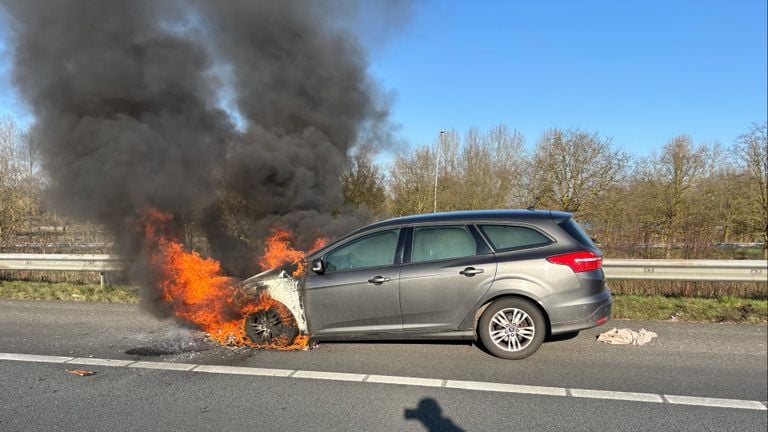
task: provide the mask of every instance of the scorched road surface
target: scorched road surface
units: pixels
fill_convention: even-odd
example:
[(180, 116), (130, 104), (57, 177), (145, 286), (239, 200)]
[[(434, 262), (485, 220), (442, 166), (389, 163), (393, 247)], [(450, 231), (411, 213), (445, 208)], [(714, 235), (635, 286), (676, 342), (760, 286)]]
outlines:
[[(324, 343), (317, 349), (304, 352), (282, 352), (219, 348), (208, 344), (169, 321), (159, 322), (132, 305), (55, 302), (0, 301), (0, 430), (479, 430), (767, 430), (768, 412), (765, 408), (768, 382), (765, 325), (694, 324), (663, 322), (616, 321), (569, 339), (547, 342), (536, 355), (521, 361), (499, 360), (466, 343)], [(597, 334), (614, 326), (653, 330), (660, 335), (646, 346), (609, 346), (594, 341)], [(80, 377), (66, 373), (66, 369), (85, 369), (97, 372), (91, 377)], [(129, 360), (109, 367), (104, 359)], [(180, 370), (165, 370), (171, 362)], [(722, 402), (711, 398), (738, 400)]]

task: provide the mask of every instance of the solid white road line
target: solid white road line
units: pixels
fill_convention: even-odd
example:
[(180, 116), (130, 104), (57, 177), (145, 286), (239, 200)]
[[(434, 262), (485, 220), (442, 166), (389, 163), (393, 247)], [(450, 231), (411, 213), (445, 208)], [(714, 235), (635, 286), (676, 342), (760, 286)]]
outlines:
[(660, 395), (655, 394), (626, 392), (609, 391), (580, 389), (571, 389), (571, 396), (582, 398), (603, 399), (620, 400), (644, 402), (663, 403), (664, 401)]
[(20, 354), (14, 353), (0, 353), (0, 360), (6, 360), (21, 361), (34, 362), (57, 363), (62, 363), (75, 359), (72, 357), (46, 356), (42, 355)]
[(75, 358), (64, 362), (70, 364), (86, 365), (103, 366), (124, 367), (136, 362), (131, 360), (104, 359), (94, 358)]
[(293, 378), (299, 378), (318, 379), (342, 381), (358, 382), (362, 382), (367, 375), (362, 374), (342, 373), (333, 372), (311, 371), (304, 371), (298, 370), (290, 376)]
[(447, 380), (445, 387), (458, 389), (484, 391), (501, 392), (542, 395), (555, 396), (566, 396), (566, 389), (564, 388), (507, 384), (499, 383), (485, 382), (465, 381)]
[(259, 368), (243, 367), (226, 366), (210, 365), (199, 365), (190, 370), (196, 372), (228, 374), (244, 375), (267, 376), (282, 377), (287, 377), (293, 373), (293, 370)]
[(761, 402), (757, 401), (713, 398), (669, 395), (668, 395), (663, 395), (670, 404), (692, 405), (701, 406), (728, 408), (751, 409), (760, 410), (766, 410), (766, 408)]
[(197, 366), (196, 364), (178, 363), (150, 362), (142, 361), (138, 361), (131, 364), (127, 367), (136, 368), (141, 368), (163, 370), (167, 370), (188, 371)]
[(395, 376), (371, 375), (348, 373), (243, 367), (138, 361), (116, 359), (80, 358), (14, 353), (0, 353), (0, 361), (36, 362), (136, 368), (172, 371), (188, 371), (193, 372), (312, 379), (383, 384), (393, 384), (423, 387), (441, 387), (472, 391), (482, 391), (595, 399), (623, 400), (636, 402), (665, 403), (683, 405), (738, 409), (768, 410), (765, 403), (758, 401), (641, 393), (624, 392), (584, 389), (572, 389), (499, 383)]
[(442, 387), (444, 383), (444, 380), (437, 379), (421, 378), (409, 377), (395, 376), (369, 375), (366, 381), (370, 383), (393, 384), (416, 386), (437, 387)]

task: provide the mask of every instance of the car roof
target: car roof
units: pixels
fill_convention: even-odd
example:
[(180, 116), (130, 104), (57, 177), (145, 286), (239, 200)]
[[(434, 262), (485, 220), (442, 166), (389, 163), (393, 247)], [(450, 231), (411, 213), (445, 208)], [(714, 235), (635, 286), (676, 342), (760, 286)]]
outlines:
[(395, 226), (426, 223), (463, 222), (504, 221), (508, 221), (512, 220), (519, 221), (552, 220), (564, 220), (573, 216), (569, 213), (557, 211), (541, 210), (501, 209), (495, 210), (477, 210), (444, 212), (414, 215), (395, 218), (382, 221), (366, 226), (354, 231), (351, 235), (366, 231), (382, 228), (389, 226)]

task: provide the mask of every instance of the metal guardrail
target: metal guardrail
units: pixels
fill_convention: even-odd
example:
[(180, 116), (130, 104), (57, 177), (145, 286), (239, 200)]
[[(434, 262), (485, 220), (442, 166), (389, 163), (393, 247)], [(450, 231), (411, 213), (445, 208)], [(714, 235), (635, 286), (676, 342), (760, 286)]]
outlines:
[[(661, 260), (639, 259), (605, 259), (603, 266), (608, 279), (641, 280), (708, 281), (764, 282), (768, 281), (768, 261), (762, 260)], [(99, 272), (103, 284), (108, 272), (125, 270), (131, 262), (116, 255), (92, 254), (0, 254), (0, 271), (72, 271)]]
[(705, 281), (764, 282), (768, 281), (768, 261), (764, 260), (672, 260), (650, 259), (605, 259), (603, 265), (606, 277), (610, 279), (639, 280)]
[(98, 272), (100, 276), (100, 282), (102, 286), (108, 284), (108, 272), (125, 270), (131, 262), (116, 255), (98, 254), (0, 254), (0, 271), (61, 271), (84, 272)]

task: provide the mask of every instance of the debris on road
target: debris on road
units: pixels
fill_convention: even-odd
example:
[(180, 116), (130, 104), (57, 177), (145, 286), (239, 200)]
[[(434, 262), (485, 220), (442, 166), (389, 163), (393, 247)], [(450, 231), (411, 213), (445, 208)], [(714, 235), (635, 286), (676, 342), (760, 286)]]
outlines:
[(603, 333), (598, 336), (597, 341), (612, 344), (620, 344), (643, 345), (649, 342), (654, 338), (658, 336), (655, 332), (649, 331), (642, 329), (638, 332), (626, 328), (620, 329), (614, 328)]
[(79, 369), (75, 369), (69, 370), (71, 369), (66, 369), (66, 373), (67, 372), (71, 374), (83, 377), (84, 376), (89, 376), (94, 375), (97, 373), (94, 371), (85, 370)]

